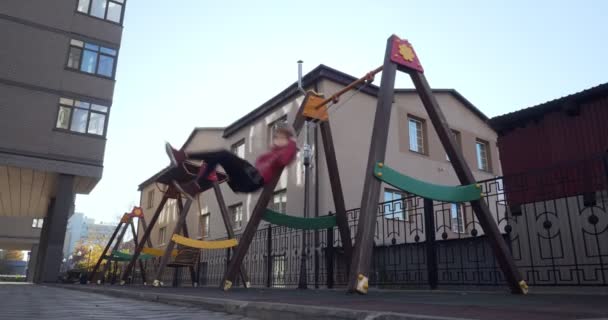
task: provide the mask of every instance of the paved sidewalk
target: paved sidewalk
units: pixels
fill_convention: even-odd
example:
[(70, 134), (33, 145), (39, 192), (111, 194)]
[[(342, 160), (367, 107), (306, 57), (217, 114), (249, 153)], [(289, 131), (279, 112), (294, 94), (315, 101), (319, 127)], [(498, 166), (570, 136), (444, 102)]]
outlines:
[(193, 307), (178, 306), (114, 297), (93, 293), (81, 292), (54, 287), (41, 286), (29, 284), (14, 284), (0, 283), (0, 320), (35, 319), (56, 320), (63, 319), (93, 319), (100, 320), (104, 319), (111, 320), (117, 319), (132, 320), (144, 319), (151, 320), (157, 319), (188, 320), (200, 319), (211, 320), (248, 319), (243, 317), (219, 312), (207, 311)]
[(499, 292), (466, 292), (448, 291), (434, 292), (422, 290), (416, 291), (374, 291), (366, 296), (344, 294), (344, 290), (251, 289), (235, 288), (226, 293), (216, 288), (158, 288), (148, 287), (90, 286), (72, 285), (70, 289), (102, 292), (116, 296), (135, 297), (140, 299), (200, 306), (204, 308), (260, 318), (266, 318), (270, 315), (275, 315), (279, 318), (302, 319), (377, 319), (436, 319), (447, 318), (494, 320), (532, 319), (540, 320), (593, 319), (608, 319), (608, 295), (603, 293), (589, 294), (533, 294), (522, 296)]

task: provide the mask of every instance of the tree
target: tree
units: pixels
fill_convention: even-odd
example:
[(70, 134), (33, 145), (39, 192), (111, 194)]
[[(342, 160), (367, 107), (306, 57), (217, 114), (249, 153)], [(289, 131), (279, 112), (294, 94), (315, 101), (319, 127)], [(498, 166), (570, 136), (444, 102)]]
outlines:
[(22, 261), (24, 257), (23, 252), (19, 250), (8, 250), (6, 251), (5, 260)]
[(79, 243), (75, 248), (72, 254), (72, 260), (77, 268), (82, 268), (87, 269), (92, 268), (100, 257), (103, 251), (104, 247), (97, 242), (88, 242)]

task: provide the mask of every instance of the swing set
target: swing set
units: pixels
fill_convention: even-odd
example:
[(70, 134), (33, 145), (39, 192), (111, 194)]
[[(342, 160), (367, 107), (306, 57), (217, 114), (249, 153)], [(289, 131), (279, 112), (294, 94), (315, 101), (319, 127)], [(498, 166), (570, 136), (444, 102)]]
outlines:
[[(482, 192), (456, 143), (455, 139), (423, 73), (423, 68), (412, 46), (408, 41), (393, 35), (388, 38), (383, 65), (373, 70), (327, 98), (313, 91), (307, 91), (292, 124), (297, 136), (306, 123), (316, 123), (320, 129), (335, 207), (335, 216), (301, 217), (276, 212), (266, 208), (280, 179), (280, 174), (265, 184), (242, 235), (237, 243), (219, 185), (227, 178), (222, 173), (219, 182), (210, 182), (201, 187), (201, 192), (213, 188), (228, 235), (228, 240), (204, 241), (190, 239), (185, 221), (192, 199), (183, 206), (181, 196), (172, 186), (171, 181), (185, 182), (197, 177), (191, 172), (200, 172), (202, 166), (189, 162), (181, 168), (168, 169), (156, 179), (156, 183), (166, 185), (161, 202), (154, 213), (123, 275), (123, 284), (143, 252), (146, 243), (162, 209), (169, 198), (177, 199), (180, 215), (172, 234), (171, 240), (164, 250), (159, 268), (154, 279), (154, 286), (162, 285), (159, 279), (177, 245), (177, 255), (173, 263), (180, 262), (178, 258), (184, 250), (234, 249), (221, 285), (224, 290), (229, 290), (239, 273), (246, 287), (251, 286), (242, 263), (262, 219), (273, 224), (301, 230), (317, 230), (337, 227), (342, 241), (345, 257), (350, 262), (347, 267), (349, 274), (348, 291), (367, 294), (368, 284), (377, 215), (377, 208), (382, 182), (401, 190), (433, 201), (444, 201), (456, 203), (469, 202), (492, 247), (507, 283), (513, 293), (526, 294), (529, 289), (515, 265), (505, 241), (502, 237), (487, 205), (482, 198)], [(396, 171), (384, 162), (397, 71), (407, 73), (411, 78), (460, 182), (461, 186), (446, 186), (427, 183)], [(383, 72), (376, 107), (356, 236), (353, 245), (348, 224), (344, 199), (329, 119), (331, 114), (374, 80), (375, 75)], [(341, 96), (358, 87), (352, 95), (339, 104)], [(193, 284), (197, 284), (192, 264), (182, 264), (190, 267)]]
[[(366, 294), (368, 290), (368, 277), (370, 269), (377, 210), (381, 185), (384, 182), (398, 189), (434, 201), (469, 202), (493, 249), (507, 282), (513, 293), (526, 294), (529, 288), (515, 265), (505, 241), (502, 237), (487, 205), (482, 198), (482, 192), (456, 143), (455, 139), (424, 75), (422, 66), (411, 44), (406, 40), (393, 35), (388, 38), (383, 66), (377, 68), (327, 98), (322, 95), (312, 91), (307, 92), (292, 124), (298, 135), (305, 122), (317, 122), (320, 126), (336, 212), (335, 222), (339, 229), (346, 257), (350, 259), (348, 291)], [(389, 122), (392, 109), (395, 79), (397, 71), (409, 74), (445, 150), (462, 185), (458, 186), (445, 186), (428, 183), (397, 172), (384, 163), (387, 144)], [(337, 104), (343, 94), (359, 86), (359, 88), (349, 99), (374, 80), (374, 76), (382, 70), (382, 75), (374, 121), (363, 192), (360, 209), (360, 215), (354, 247), (351, 242), (350, 232), (347, 223), (344, 202), (329, 120), (330, 107)], [(330, 217), (308, 218), (298, 218), (270, 211), (266, 207), (279, 180), (279, 176), (265, 185), (224, 276), (224, 290), (230, 289), (239, 267), (243, 260), (260, 222), (263, 219), (272, 223), (289, 226), (296, 229), (318, 229), (331, 227), (333, 222)]]

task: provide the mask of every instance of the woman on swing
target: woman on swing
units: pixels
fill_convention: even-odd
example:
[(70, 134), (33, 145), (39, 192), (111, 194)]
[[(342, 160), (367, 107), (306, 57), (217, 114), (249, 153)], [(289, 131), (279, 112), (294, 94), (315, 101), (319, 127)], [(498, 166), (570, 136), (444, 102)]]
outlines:
[(204, 168), (201, 174), (190, 182), (182, 183), (173, 182), (174, 186), (191, 200), (201, 191), (201, 185), (206, 181), (216, 181), (215, 169), (217, 165), (221, 165), (229, 179), (227, 183), (234, 192), (249, 193), (257, 191), (281, 173), (283, 168), (288, 165), (294, 160), (298, 150), (294, 137), (293, 131), (285, 125), (277, 127), (274, 132), (271, 149), (257, 158), (255, 166), (227, 150), (221, 150), (198, 152), (186, 152), (174, 149), (170, 144), (166, 142), (166, 151), (173, 167), (181, 166), (184, 161), (189, 159), (205, 161)]

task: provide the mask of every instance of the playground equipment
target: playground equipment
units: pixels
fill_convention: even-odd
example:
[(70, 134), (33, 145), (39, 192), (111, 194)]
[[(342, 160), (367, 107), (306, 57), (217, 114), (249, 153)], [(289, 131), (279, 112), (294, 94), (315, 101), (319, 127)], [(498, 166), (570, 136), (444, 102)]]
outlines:
[[(456, 146), (455, 139), (423, 73), (423, 68), (413, 48), (409, 42), (393, 35), (387, 41), (384, 64), (328, 98), (311, 91), (307, 92), (292, 124), (297, 135), (306, 121), (314, 121), (319, 123), (326, 154), (329, 175), (336, 208), (336, 219), (346, 254), (350, 258), (348, 291), (365, 294), (368, 290), (368, 277), (371, 261), (377, 209), (382, 181), (399, 189), (424, 197), (430, 201), (470, 202), (473, 210), (492, 246), (498, 262), (513, 293), (527, 293), (528, 287), (514, 263), (506, 243), (502, 237), (486, 203), (481, 200), (481, 192), (461, 152)], [(397, 70), (409, 74), (458, 177), (462, 186), (441, 186), (427, 183), (396, 172), (384, 163), (388, 134), (388, 130), (393, 101), (395, 79)], [(334, 148), (329, 122), (328, 103), (336, 104), (342, 95), (360, 85), (370, 83), (375, 74), (383, 71), (374, 121), (356, 237), (354, 251), (352, 251)], [(228, 267), (224, 277), (224, 290), (229, 290), (261, 220), (266, 219), (270, 222), (280, 222), (291, 227), (301, 227), (312, 224), (302, 218), (288, 217), (265, 209), (279, 179), (278, 175), (274, 180), (265, 185)]]
[[(193, 201), (192, 199), (187, 199), (184, 205), (180, 194), (173, 185), (173, 181), (180, 183), (191, 181), (203, 173), (204, 167), (198, 163), (186, 162), (181, 167), (165, 169), (154, 181), (157, 185), (163, 196), (151, 219), (150, 223), (145, 230), (139, 243), (121, 279), (121, 284), (125, 283), (133, 269), (137, 260), (141, 254), (149, 254), (162, 257), (155, 273), (153, 286), (162, 286), (161, 277), (163, 272), (166, 267), (180, 268), (185, 267), (189, 268), (193, 286), (198, 286), (195, 270), (199, 260), (200, 250), (205, 249), (228, 249), (234, 247), (237, 243), (224, 199), (219, 185), (227, 180), (226, 174), (216, 172), (217, 180), (207, 180), (201, 187), (199, 194), (209, 189), (213, 189), (218, 202), (226, 230), (228, 234), (228, 240), (207, 241), (191, 239), (187, 227), (186, 218)], [(143, 241), (149, 241), (150, 235), (168, 199), (177, 199), (179, 216), (171, 235), (170, 241), (164, 250), (153, 248), (144, 248)], [(249, 285), (248, 275), (244, 267), (239, 267), (240, 274), (245, 284)]]
[[(266, 208), (281, 175), (277, 175), (274, 180), (267, 183), (259, 197), (244, 231), (241, 240), (234, 253), (224, 277), (224, 290), (230, 290), (238, 270), (238, 266), (244, 258), (255, 233), (261, 220), (275, 224), (301, 230), (319, 230), (337, 226), (342, 240), (345, 258), (349, 261), (353, 250), (343, 194), (330, 124), (328, 103), (337, 103), (342, 95), (360, 84), (366, 85), (372, 82), (376, 73), (381, 72), (381, 68), (377, 68), (338, 92), (327, 98), (320, 94), (313, 91), (306, 91), (304, 99), (297, 112), (293, 125), (296, 135), (300, 133), (306, 122), (313, 122), (319, 124), (328, 169), (330, 173), (329, 178), (336, 212), (335, 216), (305, 217), (297, 217), (272, 211)], [(301, 267), (300, 276), (306, 273)]]
[[(129, 227), (132, 231), (134, 244), (137, 246), (138, 242), (135, 226), (133, 222), (134, 217), (138, 219), (138, 222), (145, 230), (146, 224), (143, 211), (140, 207), (134, 207), (130, 213), (125, 213), (117, 226), (88, 278), (88, 282), (94, 281), (98, 270), (104, 260), (106, 261), (104, 268), (97, 280), (97, 284), (101, 284), (105, 279), (106, 273), (110, 270), (112, 263), (122, 262), (131, 260), (132, 256), (126, 253), (118, 251), (120, 245)], [(145, 268), (144, 267), (142, 261), (154, 258), (154, 254), (144, 254), (137, 258), (139, 262), (144, 284), (146, 284)], [(111, 252), (108, 252), (113, 242), (114, 244)], [(122, 230), (118, 236), (117, 235), (120, 229), (122, 228)], [(150, 246), (149, 239), (147, 244)]]

